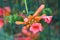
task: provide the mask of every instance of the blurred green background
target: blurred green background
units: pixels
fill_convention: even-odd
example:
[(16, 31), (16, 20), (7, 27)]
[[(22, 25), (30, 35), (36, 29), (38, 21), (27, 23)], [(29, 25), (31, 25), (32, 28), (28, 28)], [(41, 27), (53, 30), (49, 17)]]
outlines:
[[(34, 13), (38, 7), (39, 7), (41, 4), (45, 4), (45, 8), (50, 8), (52, 12), (51, 14), (49, 14), (49, 12), (47, 12), (47, 15), (52, 15), (54, 17), (52, 18), (52, 22), (50, 24), (47, 24), (41, 21), (42, 25), (44, 26), (44, 31), (40, 33), (40, 37), (38, 39), (35, 40), (60, 40), (60, 14), (59, 14), (60, 12), (58, 12), (58, 10), (59, 8), (58, 8), (58, 0), (26, 0), (27, 6), (28, 7), (28, 13)], [(13, 11), (13, 9), (15, 9), (14, 11), (19, 11), (19, 12), (23, 12), (23, 10), (26, 10), (26, 8), (24, 3), (24, 0), (0, 0), (0, 7), (10, 6), (11, 7), (11, 12)], [(0, 40), (14, 40), (14, 36), (13, 36), (15, 33), (10, 33), (10, 34), (14, 34), (10, 36), (10, 35), (7, 34), (7, 33), (5, 33), (7, 31), (9, 33), (11, 31), (14, 32), (20, 30), (21, 28), (20, 29), (16, 30), (16, 27), (13, 28), (11, 27), (13, 29), (10, 29), (10, 27), (8, 27), (9, 26), (9, 24), (7, 24), (8, 25), (6, 28), (7, 30), (4, 30), (4, 28), (0, 29)], [(14, 14), (14, 13), (11, 13), (11, 14)], [(13, 27), (14, 25), (12, 24)], [(16, 9), (18, 9), (16, 10)], [(16, 26), (16, 25), (15, 25)], [(7, 28), (8, 27), (8, 28)], [(9, 28), (9, 29), (8, 28)], [(9, 30), (10, 29), (10, 30)]]

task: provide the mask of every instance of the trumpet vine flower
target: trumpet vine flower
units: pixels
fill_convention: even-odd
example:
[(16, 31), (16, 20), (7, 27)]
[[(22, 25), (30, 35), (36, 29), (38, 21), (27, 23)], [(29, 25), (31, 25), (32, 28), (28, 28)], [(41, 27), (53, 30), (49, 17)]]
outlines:
[(8, 5), (7, 7), (1, 8), (0, 9), (0, 16), (9, 16), (11, 11), (10, 7)]
[(0, 8), (0, 16), (4, 15), (3, 14), (3, 8)]
[[(30, 36), (32, 35), (31, 32), (34, 34), (38, 33), (40, 30), (40, 32), (43, 31), (43, 28), (41, 23), (40, 22), (39, 24), (40, 20), (44, 19), (46, 21), (44, 22), (50, 23), (51, 22), (51, 18), (53, 17), (49, 16), (46, 16), (46, 14), (44, 14), (41, 16), (39, 16), (39, 12), (40, 14), (43, 9), (44, 9), (45, 5), (42, 4), (36, 11), (33, 15), (29, 15), (28, 17), (24, 18), (24, 22), (16, 21), (15, 23), (18, 25), (23, 24), (27, 25), (22, 28), (22, 32), (27, 35)], [(29, 28), (30, 32), (26, 30)], [(48, 20), (47, 21), (47, 19), (48, 19)]]
[(0, 18), (0, 29), (3, 27), (4, 23), (3, 19)]
[(3, 8), (4, 12), (3, 10), (4, 13), (4, 16), (9, 16), (11, 11), (10, 7), (8, 6)]
[(3, 21), (4, 17), (5, 16), (9, 16), (11, 11), (10, 7), (3, 7), (5, 8), (0, 8), (0, 28), (2, 28), (4, 24), (4, 19)]
[(43, 20), (49, 24), (51, 22), (52, 18), (52, 16), (42, 16), (42, 19), (45, 19)]
[(42, 27), (41, 23), (33, 23), (30, 28), (30, 32), (31, 31), (35, 34), (40, 31), (43, 31), (43, 27)]

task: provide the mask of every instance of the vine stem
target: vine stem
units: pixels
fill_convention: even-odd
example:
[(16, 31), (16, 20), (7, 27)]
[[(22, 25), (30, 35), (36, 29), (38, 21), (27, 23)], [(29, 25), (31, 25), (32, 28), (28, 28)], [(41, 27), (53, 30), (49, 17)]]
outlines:
[(28, 9), (26, 0), (25, 0), (25, 5), (27, 14), (28, 16)]

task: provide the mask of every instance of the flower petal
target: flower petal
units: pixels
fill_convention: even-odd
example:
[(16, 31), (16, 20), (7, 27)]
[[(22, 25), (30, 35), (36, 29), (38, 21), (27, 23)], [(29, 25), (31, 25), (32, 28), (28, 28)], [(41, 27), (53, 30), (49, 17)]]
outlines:
[(9, 6), (3, 8), (5, 9), (5, 10), (9, 12), (11, 12), (11, 10)]
[(45, 6), (43, 3), (37, 10), (34, 14), (33, 17), (37, 16), (44, 8)]
[(3, 10), (4, 9), (0, 8), (0, 16), (3, 15)]
[(43, 18), (45, 22), (50, 23), (52, 19), (52, 16), (42, 16), (42, 20)]
[(2, 28), (4, 24), (3, 20), (0, 19), (0, 28)]
[(39, 23), (33, 23), (30, 28), (30, 32), (31, 31), (35, 34), (38, 32), (43, 30), (43, 28), (41, 24)]
[(16, 21), (15, 23), (18, 25), (23, 24), (24, 24), (24, 22)]
[(24, 22), (28, 22), (28, 18), (24, 18)]

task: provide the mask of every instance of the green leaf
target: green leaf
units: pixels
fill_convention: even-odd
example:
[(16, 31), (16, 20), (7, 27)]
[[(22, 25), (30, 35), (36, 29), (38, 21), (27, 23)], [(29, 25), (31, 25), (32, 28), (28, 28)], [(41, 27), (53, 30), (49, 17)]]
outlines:
[(24, 21), (24, 19), (20, 16), (17, 15), (19, 14), (14, 14), (13, 16), (13, 20), (14, 22), (19, 21)]
[(46, 8), (42, 11), (43, 15), (45, 13), (46, 15), (48, 11), (48, 14), (52, 15), (52, 10), (50, 8)]
[(29, 10), (28, 15), (33, 15), (34, 11), (30, 11)]
[(18, 16), (18, 21), (22, 21), (23, 23), (24, 19), (20, 16)]
[(18, 14), (17, 13), (13, 15), (11, 16), (13, 16), (13, 20), (14, 22), (18, 20)]
[(8, 17), (8, 22), (11, 23), (12, 23), (13, 20), (12, 19), (13, 16), (11, 15), (9, 16)]

